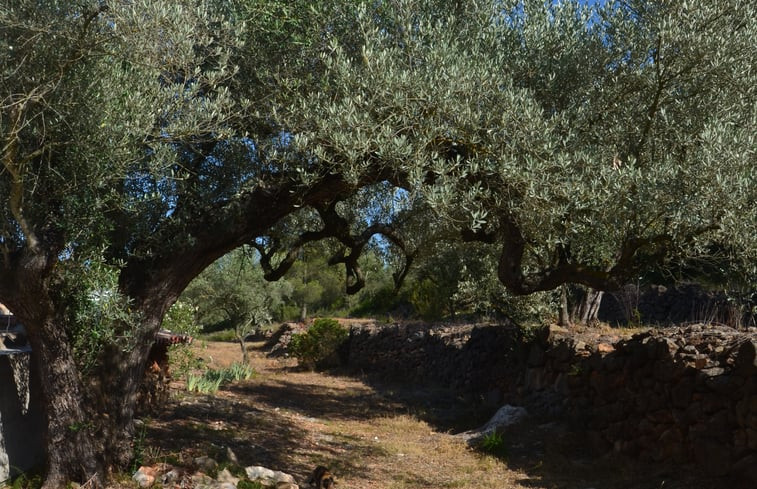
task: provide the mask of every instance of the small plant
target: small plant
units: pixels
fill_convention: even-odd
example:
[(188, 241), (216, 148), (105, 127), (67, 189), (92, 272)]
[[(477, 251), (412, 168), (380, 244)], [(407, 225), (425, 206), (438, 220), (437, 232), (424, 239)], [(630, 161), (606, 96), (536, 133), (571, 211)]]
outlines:
[(640, 311), (638, 307), (634, 307), (631, 312), (631, 314), (629, 320), (629, 326), (638, 327), (642, 326), (642, 316)]
[(193, 374), (189, 374), (187, 378), (187, 390), (190, 392), (197, 392), (203, 394), (213, 394), (217, 392), (221, 385), (224, 379), (223, 376), (218, 374), (218, 371), (212, 370), (206, 370), (202, 375)]
[(147, 426), (143, 424), (134, 437), (132, 451), (133, 454), (131, 468), (131, 472), (135, 472), (140, 466), (144, 465), (145, 461), (146, 442), (145, 442), (147, 434)]
[(169, 366), (171, 371), (175, 377), (188, 379), (192, 371), (203, 368), (203, 360), (198, 356), (190, 345), (184, 344), (170, 345), (168, 352)]
[(247, 380), (251, 378), (254, 374), (254, 370), (250, 365), (241, 363), (234, 363), (224, 370), (226, 375), (227, 381), (232, 381)]
[(309, 329), (305, 333), (293, 335), (289, 347), (290, 353), (297, 358), (300, 365), (312, 370), (335, 356), (339, 348), (346, 340), (349, 334), (336, 320), (330, 319), (317, 319)]
[(581, 375), (583, 371), (583, 369), (581, 365), (576, 363), (577, 364), (572, 364), (569, 371), (567, 375), (576, 377)]
[(31, 474), (23, 473), (15, 478), (12, 483), (8, 487), (11, 489), (38, 489), (42, 487), (43, 481), (41, 475), (37, 474)]
[(499, 458), (506, 458), (507, 454), (507, 450), (503, 436), (496, 431), (492, 431), (484, 436), (480, 443), (480, 449), (486, 453)]
[(246, 380), (252, 377), (254, 370), (249, 365), (238, 363), (234, 363), (228, 368), (217, 370), (206, 370), (200, 375), (192, 373), (188, 374), (187, 379), (187, 390), (190, 392), (196, 392), (204, 394), (213, 394), (217, 392), (222, 385), (233, 381)]

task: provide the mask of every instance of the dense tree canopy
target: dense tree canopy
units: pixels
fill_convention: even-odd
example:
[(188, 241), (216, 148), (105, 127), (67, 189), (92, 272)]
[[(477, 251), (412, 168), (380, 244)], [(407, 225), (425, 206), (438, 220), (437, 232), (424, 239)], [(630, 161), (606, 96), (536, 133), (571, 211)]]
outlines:
[(361, 15), (361, 53), (356, 56), (335, 40), (328, 54), (322, 89), (309, 94), (283, 116), (291, 126), (302, 125), (293, 142), (354, 179), (382, 163), (402, 186), (421, 193), (434, 211), (458, 226), (469, 239), (488, 242), (501, 248), (498, 276), (516, 294), (551, 289), (565, 282), (578, 282), (598, 288), (616, 287), (651, 264), (677, 254), (701, 254), (712, 241), (727, 242), (745, 256), (755, 257), (755, 82), (750, 46), (755, 24), (746, 15), (754, 9), (745, 1), (710, 7), (691, 2), (609, 4), (598, 11), (563, 1), (545, 8), (540, 2), (526, 2), (514, 10), (472, 9), (459, 17), (424, 16), (421, 2), (392, 2), (378, 10), (395, 24), (366, 9)]
[[(434, 249), (439, 235), (476, 241), (495, 257), (497, 278), (516, 295), (546, 290), (571, 282), (598, 288), (615, 288), (647, 267), (671, 258), (697, 256), (719, 249), (753, 268), (757, 254), (757, 196), (754, 129), (757, 125), (757, 82), (754, 69), (755, 7), (751, 1), (731, 0), (715, 5), (685, 0), (606, 2), (592, 9), (576, 2), (412, 0), (369, 2), (336, 1), (216, 0), (77, 2), (11, 0), (0, 7), (0, 254), (0, 295), (27, 327), (41, 377), (48, 415), (48, 487), (57, 487), (72, 479), (101, 481), (108, 468), (123, 466), (128, 457), (136, 386), (153, 337), (165, 312), (191, 280), (219, 257), (247, 243), (257, 249), (266, 278), (282, 278), (307, 243), (331, 238), (335, 252), (330, 261), (345, 268), (351, 293), (366, 284), (360, 256), (377, 234), (395, 253), (397, 283), (420, 251)], [(93, 326), (108, 332), (84, 364), (75, 352)]]

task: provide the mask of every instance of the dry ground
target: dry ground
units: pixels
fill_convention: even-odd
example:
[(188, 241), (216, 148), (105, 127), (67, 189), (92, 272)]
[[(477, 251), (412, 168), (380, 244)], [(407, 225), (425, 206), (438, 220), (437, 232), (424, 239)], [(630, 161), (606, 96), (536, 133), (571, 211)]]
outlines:
[[(498, 458), (471, 450), (453, 433), (481, 425), (490, 413), (442, 388), (375, 385), (362, 378), (299, 371), (292, 359), (267, 359), (263, 352), (253, 348), (250, 361), (257, 373), (251, 380), (234, 383), (212, 396), (188, 395), (177, 382), (169, 405), (145, 423), (144, 455), (150, 460), (188, 463), (195, 457), (208, 454), (222, 460), (230, 447), (242, 466), (259, 465), (293, 474), (303, 488), (310, 471), (318, 464), (330, 466), (340, 479), (339, 489), (493, 488), (628, 489), (710, 488), (729, 487), (721, 482), (697, 478), (693, 472), (661, 467), (642, 467), (611, 455), (590, 452), (578, 434), (544, 420), (532, 419), (505, 434), (507, 456)], [(200, 341), (196, 352), (213, 368), (225, 367), (241, 358), (238, 344)]]

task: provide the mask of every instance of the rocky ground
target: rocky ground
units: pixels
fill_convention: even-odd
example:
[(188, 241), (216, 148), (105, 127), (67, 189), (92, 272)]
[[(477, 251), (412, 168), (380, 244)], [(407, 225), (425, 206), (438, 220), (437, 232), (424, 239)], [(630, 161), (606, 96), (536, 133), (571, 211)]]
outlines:
[[(209, 471), (217, 480), (184, 477), (185, 486), (193, 483), (230, 488), (248, 467), (260, 466), (290, 474), (300, 487), (307, 487), (306, 482), (315, 465), (326, 465), (338, 476), (340, 489), (397, 488), (490, 488), (631, 489), (688, 488), (711, 489), (724, 487), (721, 481), (699, 477), (694, 467), (644, 466), (611, 453), (594, 453), (580, 433), (551, 420), (531, 416), (505, 432), (494, 456), (471, 449), (458, 433), (483, 425), (493, 412), (442, 388), (416, 385), (378, 385), (360, 377), (299, 371), (291, 358), (267, 358), (260, 342), (252, 345), (251, 362), (257, 373), (251, 380), (235, 382), (213, 395), (187, 394), (181, 382), (174, 382), (171, 399), (165, 408), (145, 419), (139, 443), (143, 465), (167, 472), (171, 466), (185, 468), (193, 475), (202, 470), (201, 457), (211, 457), (220, 464)], [(196, 342), (196, 352), (212, 368), (222, 368), (241, 358), (239, 347), (234, 343)], [(228, 467), (230, 478), (222, 471)]]

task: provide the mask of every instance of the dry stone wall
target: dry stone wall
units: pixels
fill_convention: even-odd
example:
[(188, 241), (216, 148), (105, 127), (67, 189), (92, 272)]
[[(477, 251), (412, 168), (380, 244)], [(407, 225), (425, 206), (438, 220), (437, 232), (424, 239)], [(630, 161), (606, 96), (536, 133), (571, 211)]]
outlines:
[(522, 330), (513, 325), (430, 326), (423, 324), (402, 324), (380, 325), (352, 325), (346, 356), (349, 368), (393, 380), (430, 384), (442, 384), (467, 392), (490, 393), (514, 388), (517, 382), (519, 365), (523, 363)]
[(611, 344), (589, 344), (558, 334), (545, 343), (532, 344), (520, 391), (538, 400), (540, 392), (548, 402), (557, 403), (564, 413), (583, 422), (598, 444), (645, 459), (679, 462), (694, 461), (712, 475), (734, 474), (757, 481), (757, 363), (755, 359), (757, 332), (739, 332), (726, 327), (692, 326), (648, 332)]
[(712, 475), (729, 475), (757, 488), (757, 330), (737, 331), (727, 327), (697, 325), (646, 332), (624, 339), (610, 335), (583, 337), (555, 328), (526, 339), (516, 326), (481, 326), (364, 325), (352, 327), (347, 357), (349, 365), (353, 369), (409, 382), (440, 383), (502, 402), (525, 404), (529, 409), (567, 417), (583, 425), (598, 446), (650, 460), (680, 463), (695, 462)]

